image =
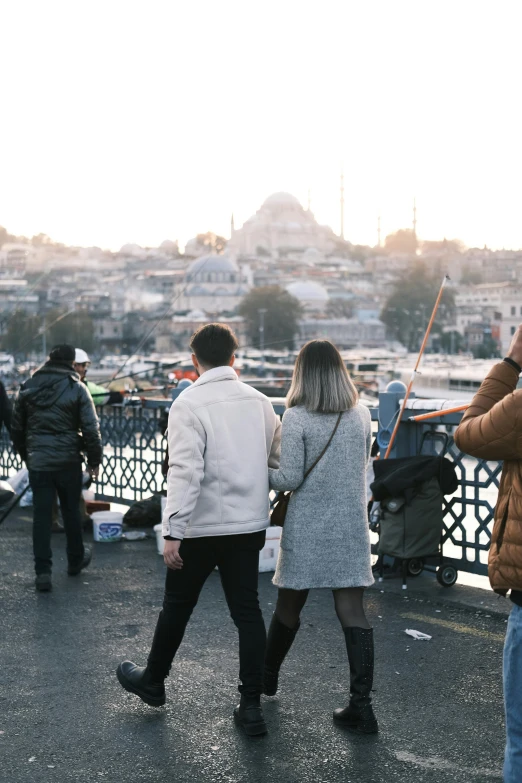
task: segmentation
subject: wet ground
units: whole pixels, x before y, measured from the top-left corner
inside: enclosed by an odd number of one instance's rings
[[[508,605],[488,600],[482,608],[481,594],[464,589],[459,603],[459,585],[446,591],[425,579],[421,590],[412,584],[407,596],[387,582],[368,592],[367,609],[375,630],[377,660],[374,701],[382,732],[376,737],[357,737],[333,725],[330,713],[347,702],[348,665],[330,593],[313,592],[303,615],[302,627],[286,664],[278,697],[263,700],[270,734],[262,739],[247,739],[230,718],[237,699],[237,634],[227,612],[217,573],[208,580],[167,684],[167,707],[153,710],[122,690],[114,675],[115,668],[123,657],[144,662],[161,602],[164,567],[152,541],[96,545],[93,565],[78,578],[66,577],[63,535],[52,536],[55,553],[54,590],[50,595],[34,593],[29,518],[22,510],[0,527],[0,781],[7,783],[91,783],[104,780],[113,783],[209,781],[236,783],[377,783],[383,781],[442,783],[474,783],[500,781],[504,738],[501,681],[501,657]],[[276,595],[268,573],[259,578],[264,618],[269,619]],[[411,628],[433,635],[431,641],[415,641],[404,633]]]

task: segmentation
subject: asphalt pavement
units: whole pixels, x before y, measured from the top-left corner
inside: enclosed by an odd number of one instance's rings
[[[375,738],[354,735],[332,724],[332,709],[347,704],[349,676],[343,637],[335,615],[331,592],[313,591],[303,614],[301,629],[283,670],[278,697],[263,699],[269,732],[265,738],[249,739],[233,723],[232,712],[237,700],[237,635],[226,607],[217,572],[208,579],[167,683],[167,706],[154,710],[121,689],[114,675],[117,664],[125,658],[144,663],[163,596],[164,567],[153,540],[96,545],[91,567],[76,578],[67,577],[64,535],[54,535],[54,591],[48,595],[34,593],[29,512],[23,509],[0,526],[0,780],[4,783],[187,782],[270,783],[380,783],[386,781],[441,783],[474,783],[501,781],[504,736],[501,672],[502,646],[509,602],[482,605],[479,592],[470,602],[458,585],[445,591],[432,580],[404,592],[386,582],[367,592],[367,612],[375,628],[376,664],[374,703],[381,730]],[[268,622],[277,596],[269,573],[260,576],[260,595],[265,618]],[[415,641],[404,630],[415,629],[433,636],[430,641]]]

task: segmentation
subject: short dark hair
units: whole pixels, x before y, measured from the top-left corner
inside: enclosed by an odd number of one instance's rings
[[[203,365],[212,368],[220,366],[228,365],[239,345],[236,335],[227,325],[218,323],[210,323],[199,328],[193,335],[190,342],[190,347],[192,351]]]
[[[75,348],[68,344],[59,344],[52,348],[49,357],[52,361],[62,361],[66,362],[73,363],[75,359]]]

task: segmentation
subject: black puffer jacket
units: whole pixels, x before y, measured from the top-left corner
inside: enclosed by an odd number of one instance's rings
[[[81,462],[83,452],[90,467],[100,466],[102,458],[102,444],[95,408],[88,390],[68,363],[49,361],[22,385],[15,402],[11,423],[11,431],[14,447],[31,470],[49,471],[62,469]]]

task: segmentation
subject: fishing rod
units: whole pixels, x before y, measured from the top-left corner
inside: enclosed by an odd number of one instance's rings
[[[439,307],[445,287],[450,278],[446,275],[443,279],[426,331],[424,336],[413,372],[411,377],[393,430],[390,439],[384,458],[387,459],[392,450],[399,427],[418,372],[419,366]]]
[[[418,422],[427,420],[467,410],[470,404],[470,403],[459,406],[445,409],[437,411],[430,412],[422,415],[410,416],[408,420],[411,421]]]

